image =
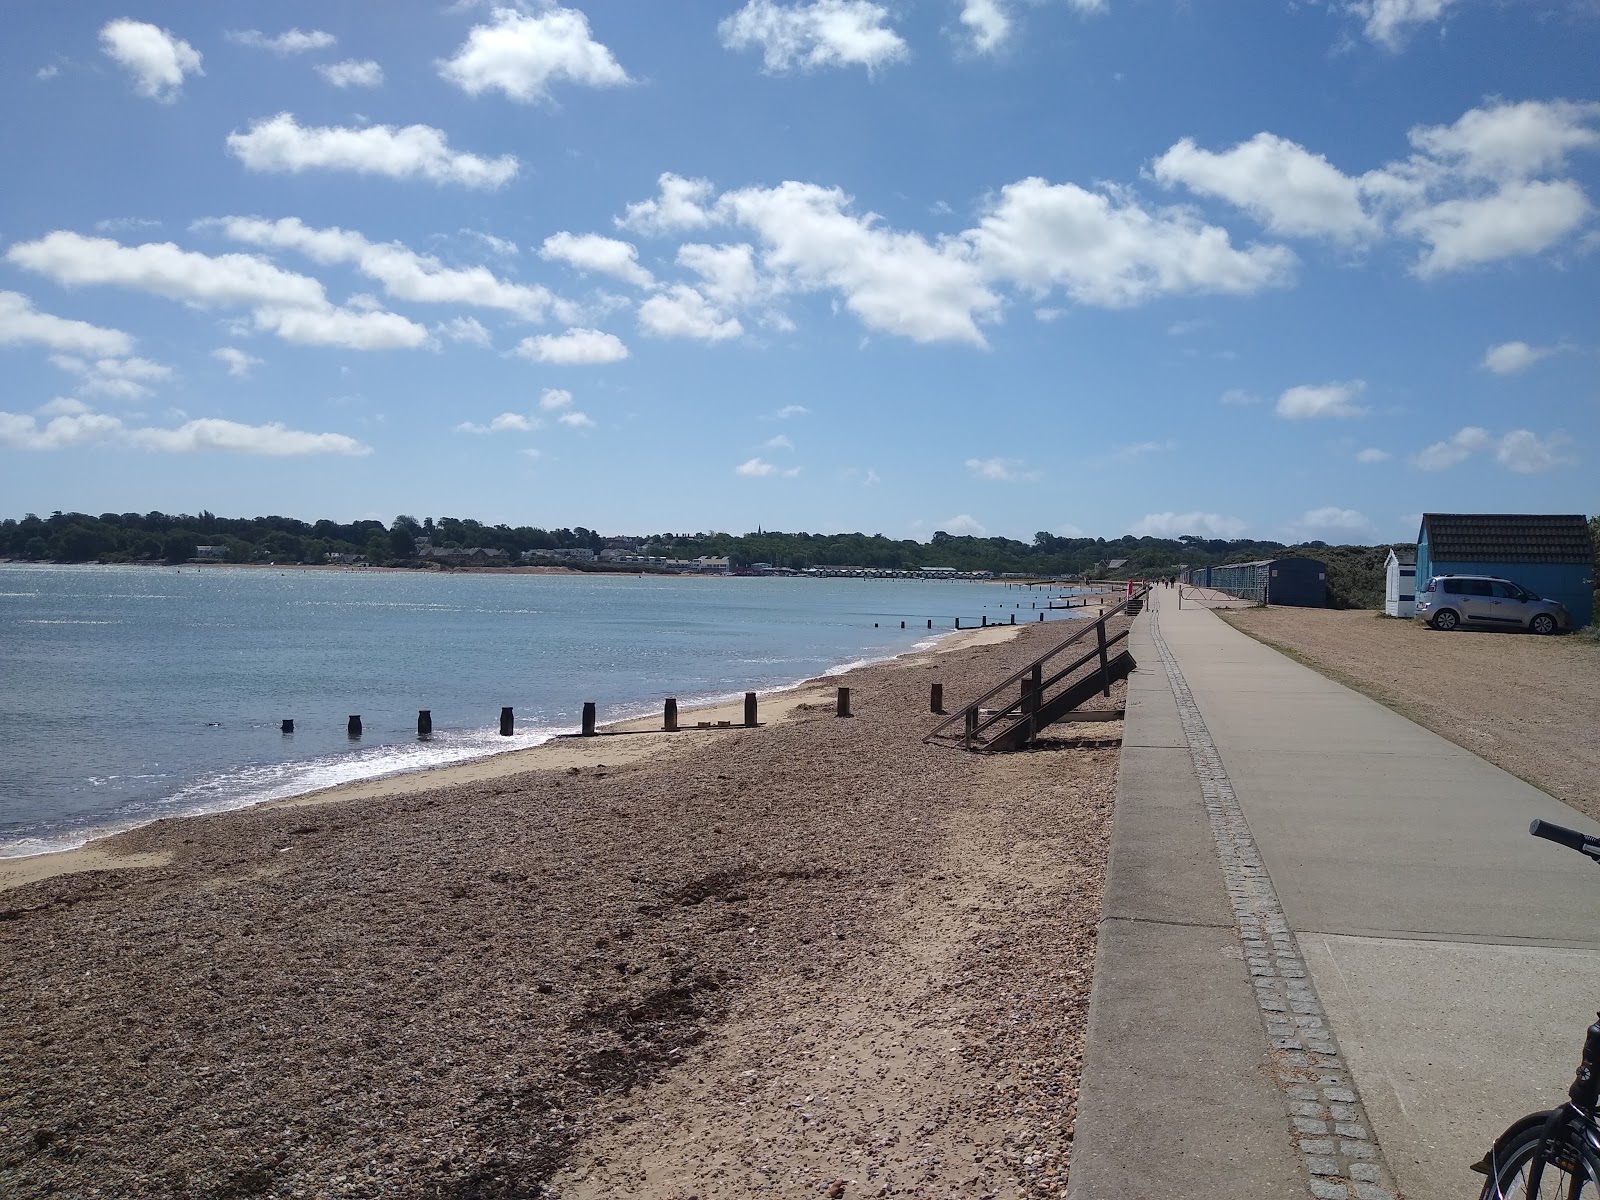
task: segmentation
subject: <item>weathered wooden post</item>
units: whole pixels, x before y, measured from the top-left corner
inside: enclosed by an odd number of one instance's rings
[[[836,717],[847,718],[852,716],[850,704],[850,688],[841,686],[837,690]]]
[[[677,732],[679,728],[678,719],[678,706],[675,698],[667,698],[664,703],[663,722],[663,730],[669,732]]]
[[[1100,668],[1104,685],[1103,695],[1109,698],[1111,685],[1107,654],[1107,642],[1105,628],[1105,620],[1103,617],[1097,624],[1098,649]]]
[[[1045,620],[1045,613],[1041,611],[1038,616],[1039,621],[1042,622]]]
[[[350,715],[347,720],[347,736],[353,739],[361,737],[363,729],[362,724],[362,718],[358,715]]]
[[[294,731],[294,719],[282,719],[280,727],[281,732],[285,734],[292,734]]]
[[[906,623],[903,619],[900,623],[900,627],[903,631],[906,627]]]
[[[960,620],[959,616],[955,618],[955,629],[959,630],[961,627]]]
[[[981,627],[987,627],[987,616],[983,615],[981,618]]]
[[[582,736],[589,737],[595,736],[596,728],[596,706],[594,702],[584,702],[582,710]]]
[[[744,726],[752,728],[758,726],[757,711],[757,692],[745,692],[744,701]]]
[[[932,620],[930,617],[927,621],[927,629],[931,630],[932,626]]]
[[[1010,614],[1009,625],[1016,625],[1015,613]]]
[[[974,705],[965,710],[964,734],[963,743],[964,748],[970,748],[973,739],[976,735],[979,717],[978,707]]]
[[[431,710],[418,710],[417,725],[417,737],[422,738],[429,738],[432,733],[432,727]]]
[[[934,682],[930,687],[930,711],[935,714],[940,714],[944,713],[943,704],[943,684]]]
[[[501,708],[499,730],[500,736],[507,737],[513,736],[514,730],[514,712],[513,707],[506,706]]]

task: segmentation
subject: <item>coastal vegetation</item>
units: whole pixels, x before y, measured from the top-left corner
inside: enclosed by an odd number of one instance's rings
[[[1330,601],[1337,607],[1376,607],[1381,603],[1386,546],[1331,546],[1319,541],[1290,545],[1272,540],[1134,537],[1063,537],[1040,531],[1031,541],[934,532],[927,542],[858,533],[821,534],[760,531],[739,535],[722,532],[670,533],[609,538],[590,528],[489,525],[470,519],[399,516],[387,525],[377,520],[309,522],[282,516],[231,518],[212,514],[120,513],[85,514],[57,512],[42,518],[33,514],[0,520],[0,558],[67,563],[182,563],[194,559],[200,546],[213,547],[219,562],[324,564],[333,556],[356,556],[373,565],[407,565],[415,560],[417,539],[426,537],[434,546],[497,549],[513,560],[525,551],[558,549],[621,550],[681,559],[725,555],[736,568],[758,563],[799,570],[826,565],[894,570],[931,566],[1044,576],[1167,577],[1185,566],[1204,566],[1296,554],[1319,558],[1329,564]],[[610,564],[577,564],[605,570]]]

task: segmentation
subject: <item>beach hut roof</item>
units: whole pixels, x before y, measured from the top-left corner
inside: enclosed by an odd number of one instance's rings
[[[1432,562],[1525,563],[1586,565],[1592,563],[1594,552],[1586,519],[1579,515],[1507,514],[1423,514],[1421,529],[1428,537]]]

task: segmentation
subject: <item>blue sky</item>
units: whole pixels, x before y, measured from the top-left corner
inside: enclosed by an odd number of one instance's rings
[[[1600,359],[1600,7],[1591,0],[1265,0],[1252,4],[1125,0],[772,0],[595,4],[45,4],[11,4],[0,60],[6,181],[0,204],[0,516],[65,509],[391,518],[397,512],[624,532],[714,529],[859,530],[926,539],[936,529],[1030,537],[1034,531],[1382,540],[1412,537],[1420,511],[1595,511]]]

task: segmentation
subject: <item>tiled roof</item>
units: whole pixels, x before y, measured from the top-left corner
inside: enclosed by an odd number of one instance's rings
[[[1594,553],[1586,518],[1579,515],[1504,514],[1424,514],[1422,523],[1429,535],[1432,562],[1592,564]]]
[[[1417,553],[1415,548],[1402,548],[1396,547],[1391,550],[1399,565],[1415,565]]]

